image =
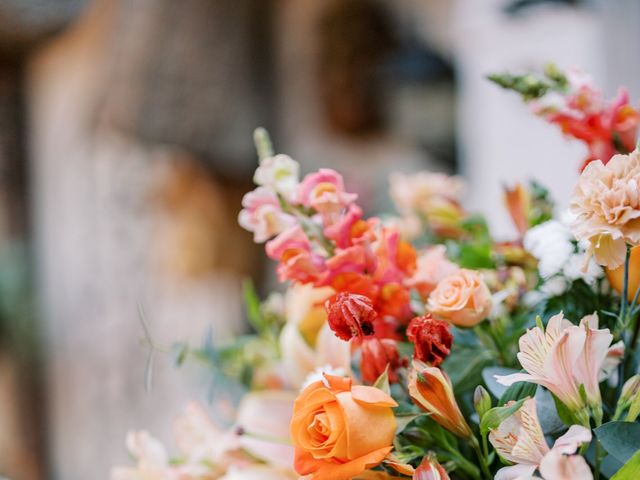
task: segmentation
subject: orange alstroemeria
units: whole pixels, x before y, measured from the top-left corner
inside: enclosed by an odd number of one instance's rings
[[[310,475],[313,480],[345,480],[353,478],[370,468],[379,464],[391,450],[396,427],[396,422],[392,408],[398,405],[391,397],[378,388],[364,386],[353,386],[350,378],[337,377],[325,374],[323,381],[318,381],[308,386],[295,401],[293,416],[290,426],[290,433],[295,449],[295,459],[294,466],[299,475]]]
[[[464,418],[455,399],[451,382],[443,371],[436,367],[432,367],[421,361],[414,360],[412,369],[409,376],[409,392],[415,404],[430,414],[431,418],[448,430],[461,438],[471,438],[472,432]]]
[[[531,200],[530,192],[519,182],[512,188],[504,187],[504,202],[519,235],[522,238],[530,226],[528,218]]]

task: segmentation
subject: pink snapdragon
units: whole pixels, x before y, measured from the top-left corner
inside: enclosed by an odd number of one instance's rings
[[[296,225],[280,234],[275,238],[266,244],[266,252],[269,257],[280,262],[277,268],[278,276],[281,281],[291,280],[295,280],[301,283],[314,283],[324,276],[327,269],[324,257],[318,253],[312,251],[312,246],[310,240],[300,226]]]
[[[342,176],[332,169],[319,169],[318,171],[306,175],[298,188],[298,198],[301,204],[314,209],[326,219],[333,219],[345,208],[357,199],[357,195],[345,192],[344,182]]]
[[[591,441],[591,430],[578,425],[572,425],[566,433],[557,439],[552,448],[547,445],[537,414],[535,399],[528,398],[523,404],[521,408],[505,420],[495,429],[490,432],[489,440],[500,456],[514,465],[501,468],[495,476],[495,480],[514,480],[520,478],[530,478],[538,468],[545,470],[543,477],[550,480],[564,477],[553,475],[560,473],[558,469],[563,466],[563,457],[574,454],[580,445]],[[577,457],[565,457],[572,459],[570,463],[580,469],[580,460],[572,460]],[[573,478],[589,478],[587,477],[569,477]]]
[[[293,216],[284,212],[276,195],[269,189],[265,187],[259,187],[244,196],[242,202],[243,207],[238,216],[238,223],[245,229],[254,233],[254,241],[257,243],[262,243],[280,233],[293,226],[296,221]]]

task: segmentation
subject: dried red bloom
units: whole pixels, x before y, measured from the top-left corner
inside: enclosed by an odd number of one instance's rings
[[[407,336],[410,342],[414,343],[414,358],[430,364],[433,366],[439,366],[449,354],[453,341],[453,337],[449,329],[449,324],[445,321],[435,319],[429,314],[412,319],[407,329]]]
[[[398,379],[397,369],[407,363],[406,360],[401,358],[397,348],[397,342],[391,339],[380,339],[375,337],[365,338],[362,343],[361,352],[361,360],[360,369],[362,380],[366,383],[374,383],[384,372],[388,365],[388,374],[390,383],[396,383]]]
[[[374,332],[373,322],[376,318],[377,314],[370,299],[366,296],[354,294],[346,292],[341,292],[325,302],[325,307],[328,317],[328,325],[337,337],[347,341],[354,337],[359,337],[367,335],[372,335]]]

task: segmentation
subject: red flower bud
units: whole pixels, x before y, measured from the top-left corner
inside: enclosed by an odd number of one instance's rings
[[[423,460],[420,465],[415,471],[413,475],[413,480],[449,480],[450,478],[447,472],[437,460],[433,454],[428,454]]]
[[[366,296],[354,294],[346,292],[341,292],[325,302],[325,309],[327,313],[329,326],[337,337],[347,341],[354,337],[358,337],[366,335],[372,335],[374,332],[373,322],[376,318],[377,314],[370,299]]]
[[[407,329],[407,336],[410,342],[414,343],[414,358],[430,364],[433,366],[439,366],[449,354],[453,341],[453,337],[449,330],[449,324],[445,321],[435,319],[429,314],[412,319]]]
[[[396,341],[389,339],[381,339],[374,337],[364,339],[361,349],[361,361],[360,368],[362,380],[367,383],[373,384],[388,366],[389,383],[394,383],[398,381],[398,375],[396,371],[399,367],[403,366],[403,361],[400,356],[397,347]],[[405,358],[404,363],[407,363]]]

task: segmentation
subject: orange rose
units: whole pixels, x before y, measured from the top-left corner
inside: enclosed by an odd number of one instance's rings
[[[301,475],[311,474],[313,480],[347,480],[380,463],[391,450],[396,427],[396,421],[391,408],[397,406],[396,402],[388,395],[379,389],[367,386],[353,386],[350,378],[337,377],[325,374],[324,379],[308,386],[295,401],[293,416],[290,426],[291,437],[295,448],[295,469]]]
[[[428,309],[434,316],[442,318],[459,327],[472,327],[487,317],[491,310],[491,294],[480,273],[472,270],[461,269],[443,279],[429,297],[427,305]]]

